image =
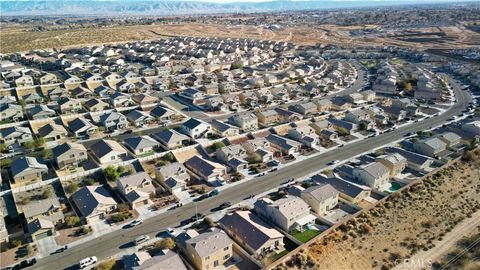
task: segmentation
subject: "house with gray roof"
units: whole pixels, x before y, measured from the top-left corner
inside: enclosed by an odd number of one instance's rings
[[[71,132],[77,137],[83,137],[92,135],[98,132],[98,127],[90,122],[90,121],[84,118],[78,117],[80,118],[76,118],[68,123],[68,127]]]
[[[27,111],[32,119],[34,120],[51,118],[52,117],[56,116],[56,115],[55,111],[51,109],[47,106],[42,104],[36,104],[27,108]]]
[[[339,192],[340,192],[339,196],[344,199],[348,201],[353,203],[357,203],[370,196],[371,192],[371,188],[364,186],[360,186],[340,178],[335,177],[331,178],[320,175],[315,175],[311,178],[313,182],[319,185],[325,184],[329,184],[333,187]]]
[[[307,125],[303,126],[297,127],[288,130],[288,137],[299,142],[309,147],[314,147],[320,144],[319,136],[318,136],[313,128]]]
[[[407,167],[411,169],[420,171],[425,172],[431,171],[431,164],[432,166],[434,160],[430,157],[413,152],[405,150],[401,148],[393,147],[388,147],[385,149],[385,153],[390,154],[397,153],[404,157],[407,161]]]
[[[439,138],[435,137],[431,138],[429,138],[418,141],[413,143],[413,150],[418,153],[424,155],[434,158],[438,157],[440,153],[446,150],[447,144]]]
[[[11,121],[16,122],[22,120],[24,116],[22,106],[14,104],[6,103],[2,103],[2,106],[0,106],[0,113],[2,121]]]
[[[182,164],[178,162],[167,164],[163,166],[157,167],[155,171],[156,173],[156,179],[172,194],[182,191],[186,189],[187,183],[190,179],[190,176],[186,167]]]
[[[58,145],[52,149],[52,153],[56,164],[59,169],[63,169],[67,167],[72,167],[74,168],[79,166],[80,164],[88,159],[87,150],[82,144],[70,142],[65,142],[65,143]]]
[[[33,135],[31,131],[28,127],[14,126],[10,127],[0,130],[0,142],[4,143],[6,145],[11,145],[17,143],[22,146],[25,142],[27,142],[33,141]]]
[[[185,241],[185,244],[183,252],[188,261],[198,270],[209,270],[223,267],[232,258],[233,252],[232,250],[233,242],[224,231],[217,229],[213,229],[212,231],[206,232]]]
[[[315,103],[311,102],[306,102],[304,103],[303,103],[291,105],[288,108],[288,110],[298,113],[305,116],[305,115],[309,115],[317,113],[317,106]]]
[[[225,137],[234,136],[239,134],[239,128],[229,124],[216,119],[213,119],[211,123],[212,129],[212,131],[216,134],[221,135],[219,136]]]
[[[220,148],[216,150],[216,156],[218,160],[227,165],[231,168],[236,171],[248,168],[248,162],[246,161],[247,157],[247,153],[245,149],[241,145],[237,144],[233,144]]]
[[[48,172],[48,168],[46,164],[38,158],[26,156],[27,157],[21,157],[15,160],[11,163],[10,168],[11,173],[14,183],[11,184],[17,186],[22,186],[31,184],[37,182],[42,181],[42,176]]]
[[[175,112],[165,107],[159,105],[150,111],[150,115],[154,117],[156,119],[162,121],[170,121],[175,114]]]
[[[202,180],[211,183],[222,183],[227,172],[225,166],[210,160],[208,160],[200,156],[196,155],[189,159],[184,163],[185,166]]]
[[[158,141],[159,141],[162,146],[166,149],[173,149],[181,147],[185,145],[188,145],[190,141],[189,137],[176,131],[177,130],[170,129],[168,130],[164,130],[160,132],[153,134],[152,137]]]
[[[38,134],[37,132],[38,137],[44,138],[46,142],[47,141],[58,141],[63,139],[67,137],[68,133],[66,129],[61,125],[56,124],[52,122],[47,124],[38,129]]]
[[[256,115],[252,113],[247,113],[245,114],[239,114],[232,116],[228,119],[229,122],[238,127],[243,131],[250,131],[257,130],[258,128],[258,119]]]
[[[125,269],[140,270],[186,270],[188,269],[185,265],[182,259],[178,254],[171,250],[166,249],[152,257],[148,252],[144,251],[138,251],[131,255],[124,257],[123,261]]]
[[[196,139],[209,136],[212,133],[211,128],[212,130],[211,125],[201,120],[196,119],[194,118],[190,118],[190,119],[183,123],[180,130],[183,133],[194,139]]]
[[[461,137],[455,133],[451,132],[445,132],[441,134],[440,134],[437,136],[436,137],[443,141],[446,145],[448,147],[452,147],[461,143]]]
[[[298,142],[287,138],[282,137],[276,134],[269,134],[266,138],[270,143],[272,147],[286,155],[295,155],[299,153],[301,147],[301,143]]]
[[[109,99],[109,103],[114,107],[126,107],[131,105],[132,101],[130,95],[124,93],[118,92],[113,93],[115,94],[110,95]]]
[[[124,141],[124,145],[136,155],[141,155],[152,152],[153,154],[154,149],[158,148],[160,145],[160,143],[151,137],[147,135],[142,136],[134,137],[133,137],[125,139]]]
[[[370,187],[378,189],[383,187],[384,188],[389,184],[390,176],[390,171],[386,166],[379,162],[373,162],[368,164],[353,168],[352,172],[354,179]]]
[[[155,194],[155,188],[153,184],[150,176],[145,171],[137,173],[122,177],[116,181],[117,191],[123,196],[133,209],[135,209],[141,206],[149,204],[149,199],[151,195]]]
[[[109,105],[105,102],[99,99],[93,98],[88,100],[83,104],[84,108],[91,112],[98,112],[106,110],[109,108]]]
[[[113,111],[112,112],[106,113],[99,115],[92,115],[92,119],[98,124],[102,126],[107,130],[118,130],[126,128],[128,125],[127,117],[120,113]]]
[[[301,191],[299,196],[310,206],[313,211],[319,215],[323,215],[334,208],[338,203],[339,197],[339,193],[334,187],[329,184],[324,184],[320,185],[315,185]]]
[[[263,212],[259,212],[266,218],[276,224],[278,227],[287,232],[291,232],[293,230],[298,230],[302,231],[309,225],[314,223],[316,219],[315,215],[310,214],[310,208],[308,204],[299,197],[289,195],[275,201],[271,201],[265,205],[265,209]]]
[[[249,211],[236,211],[232,213],[228,213],[219,220],[220,226],[226,231],[228,235],[245,249],[256,256],[262,256],[274,252],[278,253],[284,251],[284,235],[261,219],[261,218]]]
[[[126,150],[117,142],[112,140],[108,140],[102,139],[95,143],[96,144],[91,145],[90,149],[95,158],[102,164],[111,164],[116,163],[121,161],[128,156]]]
[[[78,112],[82,110],[81,100],[77,99],[67,98],[62,98],[64,99],[60,99],[58,102],[59,109],[62,114]]]
[[[63,222],[64,220],[64,215],[62,211],[61,206],[59,199],[55,195],[51,195],[49,198],[31,201],[28,204],[20,206],[20,211],[24,216],[27,224],[28,236],[32,241],[39,240],[46,237],[54,235],[55,230],[55,226]]]
[[[132,124],[137,127],[141,127],[148,124],[152,123],[154,121],[154,117],[143,111],[137,110],[133,110],[127,114],[126,117],[128,121]]]
[[[85,186],[80,189],[69,198],[78,214],[85,222],[90,223],[93,221],[97,221],[105,218],[105,215],[113,211],[117,208],[117,204],[108,190],[102,186],[98,185],[91,186]]]

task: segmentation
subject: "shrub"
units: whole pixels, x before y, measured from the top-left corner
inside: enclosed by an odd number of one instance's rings
[[[10,166],[12,162],[12,160],[8,158],[7,158],[0,160],[0,168],[5,168]]]
[[[67,227],[73,227],[80,223],[80,218],[77,216],[69,216],[65,218],[65,223]]]
[[[40,196],[41,199],[48,199],[52,194],[51,190],[49,189],[45,189],[47,190],[44,190]]]
[[[44,159],[47,160],[52,158],[53,153],[51,149],[43,149],[42,152],[42,154],[41,154]]]
[[[112,166],[108,166],[103,170],[103,174],[106,179],[107,180],[111,182],[115,181],[119,178],[120,174],[117,169],[116,169]]]
[[[26,249],[27,254],[29,255],[33,254],[34,250],[33,246],[31,244],[27,244]]]
[[[218,149],[225,147],[225,144],[222,142],[216,142],[212,144],[211,148],[214,152],[215,151]]]
[[[83,183],[85,185],[90,186],[88,185],[93,185],[95,182],[95,180],[91,178],[88,178],[84,180]]]
[[[117,262],[115,259],[112,259],[102,262],[95,267],[93,268],[96,270],[110,270],[114,269],[115,266]]]
[[[163,156],[163,158],[164,160],[171,163],[176,162],[176,159],[173,153],[171,152],[168,153]]]
[[[80,230],[81,233],[83,234],[87,234],[91,232],[92,232],[92,228],[89,226],[83,226]]]
[[[16,239],[11,242],[12,247],[17,248],[15,247],[19,247],[22,243],[22,242],[23,241],[19,240]]]
[[[176,245],[174,240],[171,238],[167,238],[160,240],[154,243],[155,248],[160,249],[174,249]]]
[[[69,184],[67,187],[66,185],[65,191],[68,193],[73,193],[77,191],[78,189],[78,184],[74,183]]]
[[[113,222],[115,223],[123,221],[129,218],[132,215],[128,212],[121,212],[116,214],[115,214],[111,216],[112,223]]]

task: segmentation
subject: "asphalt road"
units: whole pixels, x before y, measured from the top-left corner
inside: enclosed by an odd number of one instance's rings
[[[199,212],[207,215],[214,208],[225,202],[238,203],[250,195],[260,194],[280,186],[285,180],[293,177],[298,178],[314,173],[325,167],[327,163],[333,160],[344,160],[360,154],[402,138],[407,133],[421,131],[445,123],[447,119],[459,114],[468,104],[471,100],[469,93],[458,89],[458,85],[451,79],[457,98],[457,103],[448,110],[444,114],[399,128],[393,131],[350,144],[336,151],[332,151],[291,165],[285,168],[223,190],[219,195],[196,203]],[[146,234],[153,236],[168,227],[178,226],[179,222],[195,215],[195,204],[191,203],[148,219],[142,224],[134,228],[118,230],[98,238],[76,246],[62,253],[40,259],[34,267],[36,269],[62,269],[74,267],[80,259],[95,255],[101,260],[122,251],[121,247],[130,242],[138,236]]]

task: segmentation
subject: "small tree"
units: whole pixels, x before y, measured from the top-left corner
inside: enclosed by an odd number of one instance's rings
[[[52,158],[53,153],[51,149],[43,149],[42,151],[42,155],[43,159],[47,160]]]
[[[107,166],[103,171],[104,176],[107,180],[111,182],[115,181],[119,178],[120,174],[117,169],[116,169],[112,166]]]
[[[80,218],[77,216],[69,216],[65,218],[65,223],[67,226],[68,227],[73,227],[80,223]]]
[[[34,142],[30,141],[26,141],[28,142],[25,142],[23,146],[24,146],[25,149],[30,150],[31,150],[35,147]]]
[[[87,234],[91,232],[92,232],[92,228],[89,226],[83,226],[80,231],[81,231],[82,234]]]
[[[2,143],[0,143],[0,152],[6,152],[7,151],[7,147],[6,144]]]
[[[12,241],[11,244],[14,248],[18,247],[23,243],[19,240],[16,239]]]
[[[45,139],[41,137],[41,138],[36,139],[34,142],[35,149],[36,148],[40,148],[44,146],[45,144]]]
[[[65,191],[70,194],[76,192],[78,189],[78,184],[76,183],[70,183],[67,187],[66,185]]]
[[[116,264],[117,263],[115,259],[112,259],[102,262],[95,267],[94,266],[94,270],[111,270],[115,268]]]
[[[95,180],[91,178],[86,178],[83,182],[83,184],[87,186],[92,185],[95,183]]]
[[[350,133],[347,129],[342,127],[338,127],[337,130],[338,134],[341,136],[345,136],[350,135]]]
[[[261,156],[257,153],[249,153],[247,159],[247,160],[250,164],[255,163],[260,163],[262,160]]]
[[[212,144],[211,148],[214,152],[215,151],[218,149],[225,147],[225,144],[224,143],[219,141],[220,142],[216,142]]]
[[[163,158],[166,161],[171,163],[176,162],[176,159],[173,153],[172,152],[168,152],[170,153],[165,154]]]
[[[117,169],[117,171],[120,175],[124,173],[126,169],[124,166],[118,166]]]
[[[5,168],[10,166],[12,162],[12,160],[8,158],[7,158],[0,160],[0,168]]]
[[[51,195],[52,193],[50,189],[47,189],[43,191],[41,195],[41,199],[48,199]]]

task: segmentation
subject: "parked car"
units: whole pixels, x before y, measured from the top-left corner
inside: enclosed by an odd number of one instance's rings
[[[134,244],[137,245],[141,244],[148,241],[149,239],[150,241],[150,237],[147,235],[143,235],[138,237],[134,240]]]
[[[138,219],[133,220],[130,224],[131,227],[134,227],[143,223],[143,219],[140,218]]]
[[[84,268],[89,266],[95,264],[98,260],[96,256],[92,256],[81,260],[79,263],[80,268]]]

